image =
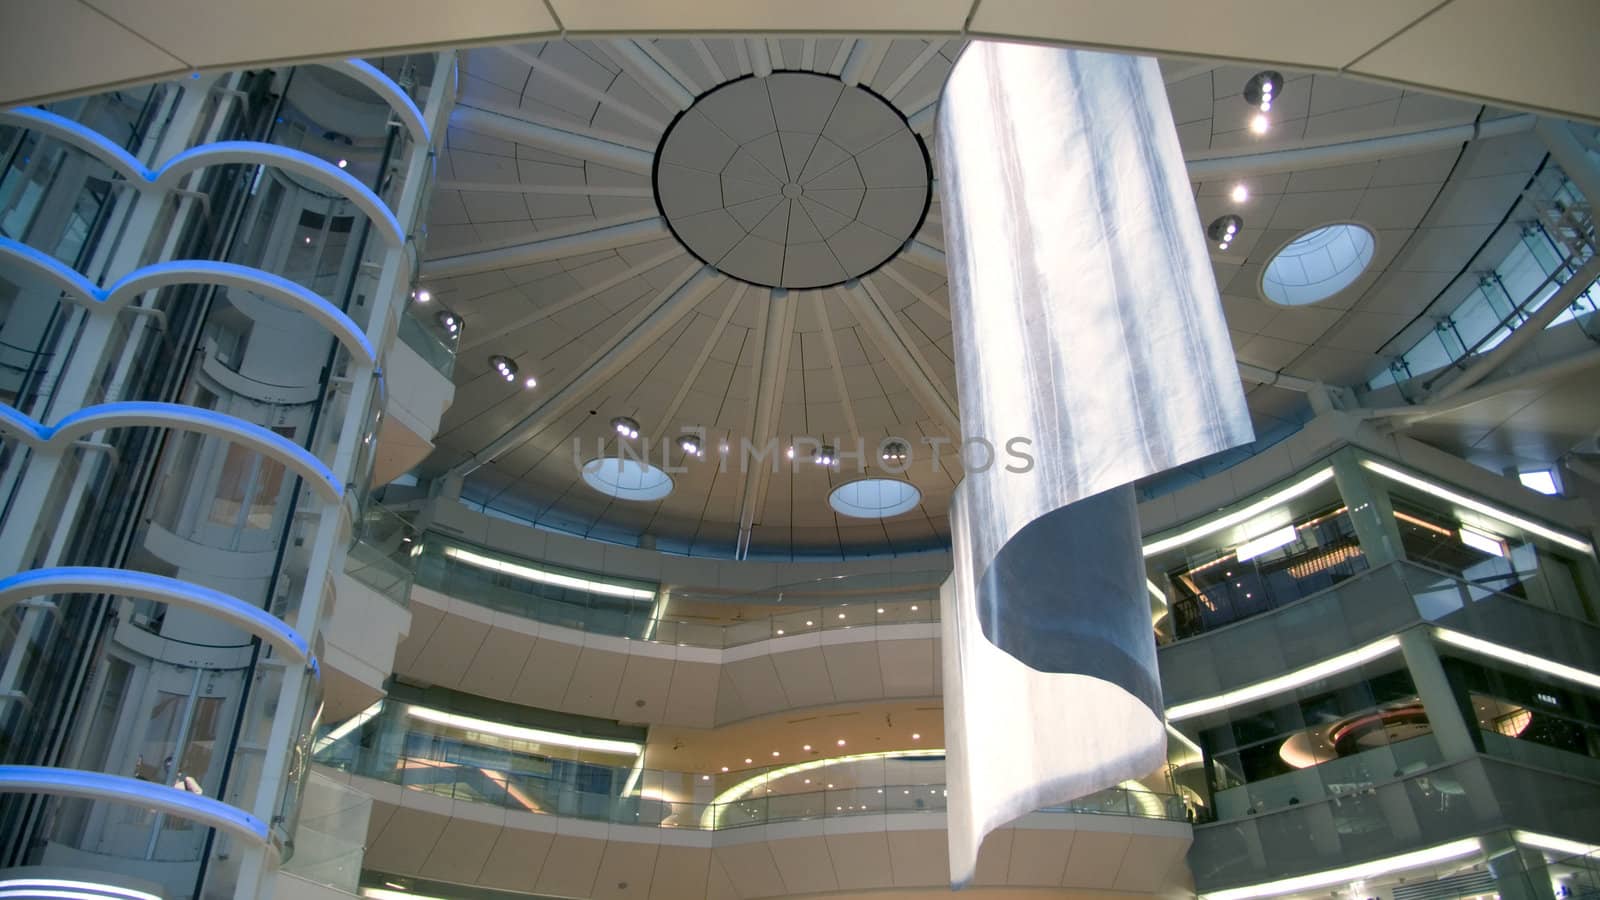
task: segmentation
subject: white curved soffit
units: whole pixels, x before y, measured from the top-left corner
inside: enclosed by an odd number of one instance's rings
[[[429,132],[422,113],[410,96],[392,79],[380,70],[360,59],[346,59],[322,63],[323,66],[346,75],[374,92],[388,104],[419,145],[429,144]]]
[[[308,642],[286,623],[262,609],[225,593],[174,578],[130,570],[94,567],[59,567],[22,572],[0,580],[0,613],[27,598],[63,594],[107,594],[144,599],[198,611],[257,636],[294,662],[315,664],[311,657]]]
[[[73,145],[106,164],[133,184],[146,188],[171,189],[184,175],[209,166],[236,163],[269,166],[299,175],[334,191],[352,202],[373,222],[385,243],[392,247],[404,245],[404,229],[384,201],[352,175],[323,160],[302,151],[261,142],[241,141],[216,142],[195,147],[178,154],[156,169],[148,169],[132,155],[97,132],[77,122],[42,109],[25,107],[0,111],[0,121],[46,134]]]
[[[73,412],[51,427],[39,423],[9,405],[0,404],[0,433],[12,434],[24,443],[37,448],[55,444],[67,444],[98,430],[126,427],[155,427],[197,432],[213,436],[244,446],[277,460],[308,482],[321,499],[330,503],[338,503],[343,495],[343,486],[316,456],[287,438],[261,426],[228,415],[183,404],[143,401],[124,401],[97,405]]]
[[[157,811],[219,829],[236,836],[252,846],[264,846],[268,836],[267,826],[252,815],[216,799],[173,788],[166,784],[111,774],[40,766],[0,765],[0,793],[24,793],[77,798],[123,804]]]
[[[177,260],[147,266],[128,274],[106,289],[99,288],[70,267],[46,253],[7,238],[0,238],[0,266],[8,263],[46,280],[76,303],[92,308],[99,307],[119,311],[145,292],[176,284],[211,284],[248,291],[306,313],[323,325],[362,362],[375,365],[375,351],[361,328],[342,311],[321,296],[292,281],[258,269],[231,263],[200,260]]]

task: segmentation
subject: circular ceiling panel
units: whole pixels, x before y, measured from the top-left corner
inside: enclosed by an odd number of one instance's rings
[[[582,477],[589,486],[602,493],[619,499],[639,502],[659,500],[669,495],[673,488],[673,480],[662,470],[652,465],[631,458],[603,457],[586,462],[582,469]]]
[[[1282,305],[1304,305],[1329,298],[1351,285],[1369,266],[1374,256],[1375,240],[1372,233],[1360,225],[1341,223],[1313,229],[1289,242],[1273,257],[1263,271],[1261,288],[1267,299]]]
[[[654,172],[655,196],[662,215],[682,244],[694,255],[729,276],[766,287],[813,288],[837,284],[871,272],[895,254],[919,230],[930,201],[931,167],[924,145],[895,108],[874,93],[831,76],[804,72],[778,72],[769,76],[737,79],[706,93],[672,123],[658,146]]]

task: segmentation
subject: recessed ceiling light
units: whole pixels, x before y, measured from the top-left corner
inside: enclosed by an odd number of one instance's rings
[[[620,416],[611,420],[611,424],[615,432],[621,437],[635,440],[639,435],[639,423],[630,417]]]
[[[702,781],[709,781],[711,776],[707,775],[702,775]]]
[[[753,763],[753,759],[751,758],[745,758],[744,761],[745,764],[751,764]]]
[[[785,633],[784,629],[780,629],[782,628],[776,630],[776,634],[780,636],[784,635]]]
[[[917,611],[919,607],[918,606],[918,605],[913,604],[910,608],[913,612]]]
[[[437,320],[444,329],[452,335],[457,334],[460,330],[462,323],[461,318],[450,312],[446,311],[440,311],[437,315]]]
[[[1235,185],[1232,189],[1230,195],[1232,200],[1237,203],[1242,203],[1249,199],[1249,190],[1244,184],[1240,183]]]
[[[501,378],[507,382],[513,382],[517,379],[518,367],[514,360],[501,355],[494,355],[489,358],[489,362]]]
[[[772,757],[776,758],[780,756],[780,751],[775,750],[771,752]]]
[[[846,746],[846,740],[841,738],[836,741],[836,745],[840,747]]]
[[[343,169],[347,168],[349,162],[345,159],[342,158],[337,161],[338,168]]]
[[[730,771],[728,766],[722,766],[720,770],[724,773],[726,773]]]
[[[842,612],[837,615],[837,618],[842,620],[846,618],[846,614]]]
[[[808,627],[812,627],[815,623],[811,620],[807,620],[804,624]]]
[[[309,235],[304,238],[304,243],[309,246],[312,242],[312,239]]]
[[[424,288],[416,290],[413,295],[417,303],[428,303],[432,298],[431,292],[427,289]]]
[[[537,386],[537,379],[531,376],[525,379],[524,386],[527,388],[531,389]]]
[[[920,733],[913,733],[912,735],[912,739],[915,740],[920,740]]]
[[[812,745],[808,744],[803,745],[803,750],[808,752],[812,750]]]
[[[877,614],[881,615],[885,613],[885,609],[881,607],[877,609]]]
[[[1256,134],[1264,134],[1270,129],[1270,121],[1264,112],[1255,115],[1252,119],[1250,126],[1252,132]]]

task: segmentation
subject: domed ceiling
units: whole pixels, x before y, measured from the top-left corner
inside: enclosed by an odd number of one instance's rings
[[[932,130],[937,98],[961,43],[880,37],[853,40],[784,38],[557,41],[463,51],[457,107],[439,160],[422,273],[431,294],[466,321],[454,375],[458,388],[423,473],[464,475],[463,499],[546,527],[699,555],[826,555],[907,552],[948,545],[948,500],[963,471],[952,441],[960,434]],[[1221,215],[1239,214],[1245,226],[1212,260],[1240,362],[1307,379],[1353,385],[1376,373],[1508,212],[1544,155],[1532,134],[1518,134],[1321,168],[1262,166],[1194,181],[1202,228]],[[1161,62],[1185,155],[1194,162],[1422,130],[1508,115],[1473,104],[1322,75],[1285,73],[1269,133],[1254,132],[1242,89],[1258,69],[1177,60]],[[1343,220],[1364,225],[1377,239],[1369,269],[1335,297],[1305,307],[1279,307],[1260,296],[1261,269],[1277,250],[1310,228]],[[619,441],[672,480],[660,499],[620,499],[590,485],[582,464],[618,452]],[[834,489],[869,476],[912,484],[921,503],[887,519],[841,516],[827,501]],[[1303,394],[1246,382],[1259,431],[1303,416]],[[538,386],[507,380],[490,357],[506,357]],[[636,422],[637,439],[618,434],[617,418]],[[752,464],[744,445],[775,452]]]

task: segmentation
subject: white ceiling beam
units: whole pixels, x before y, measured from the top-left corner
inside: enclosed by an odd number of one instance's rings
[[[436,259],[423,263],[422,277],[432,279],[452,277],[551,261],[556,259],[640,244],[669,237],[670,231],[663,219],[652,210],[648,217],[578,233],[486,250],[470,252]]]
[[[827,315],[825,293],[819,291],[814,293],[817,315],[819,320],[824,347],[833,375],[836,390],[840,398],[850,437],[862,437],[856,418],[849,390],[843,374],[841,362],[832,328]]]
[[[873,342],[926,411],[948,429],[950,435],[959,435],[959,420],[956,403],[912,341],[876,288],[868,281],[851,280],[837,289]]]
[[[538,123],[477,107],[457,105],[451,115],[452,126],[580,160],[593,161],[612,168],[648,176],[652,173],[653,153],[648,151],[566,129]]]
[[[686,256],[680,249],[674,247],[621,271],[610,277],[551,303],[545,304],[524,316],[463,343],[461,348],[463,352],[500,339],[588,300],[671,261]]]
[[[816,40],[813,38],[808,38],[803,41],[800,68],[810,71],[814,71],[816,63],[815,57],[816,45]]]
[[[608,54],[652,95],[670,110],[678,111],[688,108],[693,102],[695,92],[689,89],[678,76],[666,68],[637,41],[630,39],[617,39],[602,44]]]
[[[919,288],[912,282],[896,270],[891,259],[889,264],[882,266],[879,270],[929,309],[947,321],[952,320],[948,302],[940,303]]]
[[[867,38],[857,40],[839,76],[847,85],[854,86],[864,83],[870,83],[877,73],[890,46],[889,40]]]
[[[546,62],[516,45],[498,48],[549,79],[578,94],[603,105],[623,116],[645,126],[654,133],[666,130],[667,122],[633,106],[609,91],[597,88],[565,71],[560,67]]]
[[[764,38],[751,38],[744,40],[753,74],[759,78],[764,78],[772,74],[773,68],[772,61],[768,46]]]
[[[948,275],[944,252],[918,240],[909,240],[901,253],[902,258],[928,271],[944,276]]]
[[[1205,181],[1272,174],[1351,164],[1442,149],[1475,140],[1525,132],[1534,129],[1536,117],[1532,115],[1519,115],[1478,123],[1470,123],[1365,139],[1318,144],[1239,155],[1192,154],[1184,159],[1191,181]]]
[[[777,288],[771,290],[765,317],[761,320],[757,344],[759,355],[753,367],[750,414],[748,418],[750,439],[757,452],[763,452],[775,438],[777,419],[787,373],[787,359],[792,340],[796,306],[788,290]],[[765,459],[758,461],[748,457],[738,448],[742,482],[740,496],[739,531],[735,552],[736,559],[747,559],[755,520],[773,464]]]
[[[468,192],[557,195],[562,196],[591,196],[653,198],[654,194],[652,188],[645,186],[632,187],[626,186],[578,184],[572,185],[483,182],[448,179],[441,179],[435,183],[435,190],[452,190]]]
[[[450,470],[450,476],[464,477],[536,435],[551,423],[567,413],[593,391],[624,368],[675,325],[726,279],[710,267],[697,263],[688,267],[583,364],[577,374],[495,440]]]
[[[674,426],[674,419],[705,365],[720,340],[749,287],[747,283],[737,282],[729,300],[696,358],[684,375],[682,383],[663,413],[648,447],[658,446]],[[710,423],[697,423],[703,429]]]
[[[942,40],[929,40],[927,44],[919,54],[912,61],[890,84],[882,94],[892,103],[898,96],[921,71],[940,53],[946,42]]]
[[[729,79],[710,50],[704,39],[698,38],[691,38],[690,44],[708,71],[712,75],[714,83],[719,84]]]

